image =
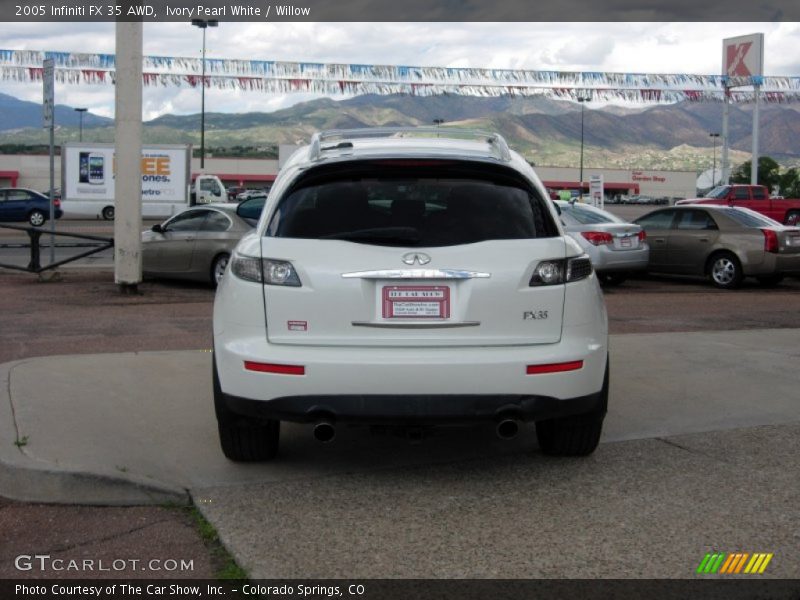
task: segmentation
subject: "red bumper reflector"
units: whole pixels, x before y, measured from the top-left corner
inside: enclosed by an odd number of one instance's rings
[[[528,365],[526,368],[526,374],[530,375],[570,371],[581,369],[583,366],[583,360],[576,361],[539,365]]]
[[[305,367],[303,366],[262,363],[249,361],[245,361],[244,364],[246,370],[269,373],[292,375],[305,375]]]

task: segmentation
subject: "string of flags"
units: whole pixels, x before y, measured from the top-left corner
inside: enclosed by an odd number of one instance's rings
[[[771,103],[800,102],[800,77],[790,76],[743,77],[731,78],[718,75],[662,74],[548,71],[507,69],[458,68],[264,61],[233,59],[206,59],[206,77],[202,76],[202,60],[194,58],[145,56],[144,61],[143,85],[150,87],[199,87],[273,93],[309,92],[327,95],[404,94],[421,96],[456,95],[484,97],[511,96],[540,96],[574,100],[581,98],[598,101],[621,100],[640,103],[701,102],[722,102],[727,94],[733,103],[753,102],[754,93],[741,87],[761,86],[761,100]],[[100,54],[0,49],[0,80],[30,82],[42,80],[42,61],[46,58],[55,59],[55,81],[64,84],[114,85],[115,56],[111,54]]]

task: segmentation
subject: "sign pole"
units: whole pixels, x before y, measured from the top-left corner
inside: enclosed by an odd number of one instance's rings
[[[49,200],[50,242],[50,264],[55,263],[55,220],[54,197],[54,67],[54,59],[50,58],[43,61],[43,96],[44,126],[49,129],[49,190],[48,194]]]
[[[729,177],[730,173],[729,162],[729,108],[730,104],[729,93],[729,89],[725,83],[724,92],[724,99],[722,119],[722,138],[721,163],[721,178],[719,181],[720,185],[725,185],[729,184]]]
[[[137,293],[142,276],[141,234],[142,216],[142,79],[143,57],[143,24],[139,22],[116,22],[116,61],[115,126],[116,137],[115,152],[116,171],[115,176],[115,211],[114,226],[115,248],[115,281],[122,293]]]
[[[756,185],[758,181],[759,145],[759,124],[760,86],[755,84],[754,89],[755,105],[753,115],[752,142],[751,182],[751,185]]]

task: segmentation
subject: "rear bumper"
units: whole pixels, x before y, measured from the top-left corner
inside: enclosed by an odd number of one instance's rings
[[[764,253],[764,260],[760,263],[753,265],[744,265],[744,274],[752,276],[777,274],[784,275],[796,275],[800,274],[800,253],[794,254],[786,254]]]
[[[540,420],[566,416],[601,410],[605,411],[608,395],[601,390],[595,394],[564,400],[546,396],[486,395],[346,395],[282,397],[266,402],[224,395],[224,401],[229,410],[238,414],[261,419],[273,419],[305,423],[326,419],[338,422],[401,424],[427,423],[436,424],[494,420],[512,418],[524,421]]]
[[[649,261],[649,247],[645,245],[639,248],[631,250],[616,250],[610,249],[604,246],[598,247],[596,252],[590,255],[592,259],[595,270],[600,273],[646,271]]]
[[[605,402],[603,386],[608,354],[607,333],[602,323],[565,328],[560,343],[540,346],[424,348],[364,348],[279,346],[270,344],[262,337],[247,337],[229,329],[215,334],[215,357],[221,389],[221,398],[232,412],[250,416],[300,422],[329,418],[345,422],[426,422],[439,423],[497,419],[506,415],[522,420],[539,420],[591,411]],[[244,361],[303,366],[303,375],[258,372],[245,369]],[[528,375],[526,365],[543,365],[582,360],[582,366],[575,370]]]

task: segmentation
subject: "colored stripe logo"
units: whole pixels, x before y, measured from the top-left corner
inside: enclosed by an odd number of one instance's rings
[[[774,555],[773,553],[707,553],[697,568],[696,573],[701,574],[763,574]]]

